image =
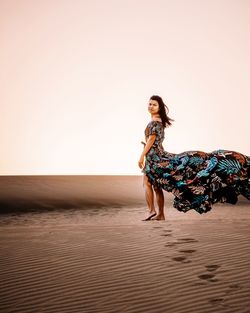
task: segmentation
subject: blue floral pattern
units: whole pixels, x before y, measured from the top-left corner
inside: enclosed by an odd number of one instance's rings
[[[201,214],[211,210],[213,204],[218,202],[236,204],[238,200],[238,195],[242,195],[250,201],[250,157],[238,152],[220,149],[208,153],[201,151],[185,151],[178,154],[166,152],[162,145],[164,138],[164,129],[161,121],[150,121],[145,130],[145,141],[152,134],[157,135],[154,143],[148,152],[145,159],[145,165],[141,172],[146,174],[151,184],[155,187],[161,188],[174,194],[173,206],[180,211],[186,212],[192,208]]]

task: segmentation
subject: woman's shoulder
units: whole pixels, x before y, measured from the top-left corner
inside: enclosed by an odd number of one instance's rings
[[[162,121],[160,120],[150,120],[148,124],[162,124]]]
[[[155,120],[150,120],[147,125],[145,131],[146,132],[154,132],[160,134],[164,131],[163,125],[162,122]]]
[[[154,127],[159,128],[159,129],[163,127],[163,125],[161,121],[157,120],[150,120],[147,126],[150,127]]]

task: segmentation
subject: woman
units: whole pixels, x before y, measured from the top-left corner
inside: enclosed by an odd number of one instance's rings
[[[151,115],[151,120],[144,131],[146,143],[142,142],[144,144],[144,148],[138,163],[143,173],[143,186],[145,190],[145,196],[149,211],[149,216],[144,220],[165,220],[164,209],[164,198],[163,189],[175,195],[173,206],[184,213],[191,209],[195,209],[199,213],[205,213],[212,209],[212,203],[221,202],[227,202],[232,204],[236,204],[240,193],[250,201],[250,157],[240,153],[232,151],[219,149],[210,153],[206,153],[202,151],[186,151],[179,154],[171,153],[164,151],[162,144],[164,137],[164,128],[171,125],[172,119],[168,117],[168,109],[161,97],[154,95],[149,99],[148,109]],[[157,214],[154,204],[154,191],[155,193],[159,211]]]

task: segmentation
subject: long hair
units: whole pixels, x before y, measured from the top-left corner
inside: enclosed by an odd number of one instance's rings
[[[166,127],[166,123],[169,127],[170,126],[172,125],[171,121],[175,121],[169,117],[168,116],[169,110],[168,108],[163,101],[161,97],[157,95],[154,95],[150,97],[150,100],[156,100],[158,102],[159,106],[159,114],[161,118],[164,129]]]

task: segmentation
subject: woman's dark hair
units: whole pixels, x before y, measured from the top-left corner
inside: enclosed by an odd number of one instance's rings
[[[170,126],[172,125],[171,121],[175,121],[169,117],[168,116],[169,110],[167,106],[164,103],[161,97],[156,95],[154,95],[150,97],[150,100],[156,100],[158,102],[159,106],[159,114],[161,118],[164,129],[166,127],[166,123],[169,127]]]

